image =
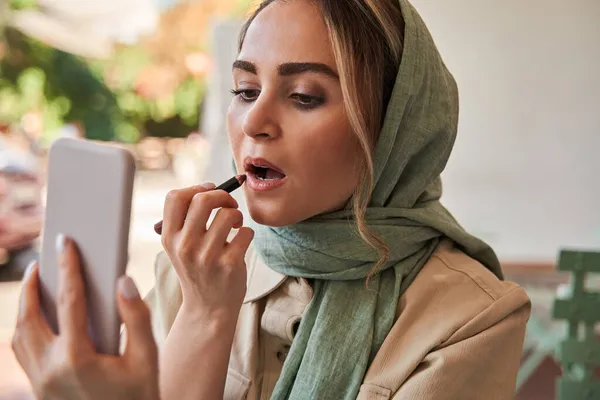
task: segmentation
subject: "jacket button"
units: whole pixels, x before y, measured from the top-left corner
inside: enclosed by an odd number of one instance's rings
[[[286,359],[289,352],[290,346],[285,345],[281,350],[277,351],[276,355],[278,360],[282,363],[284,363]]]

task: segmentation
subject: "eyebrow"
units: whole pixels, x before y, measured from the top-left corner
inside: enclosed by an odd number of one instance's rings
[[[325,74],[337,79],[339,78],[336,72],[333,71],[330,67],[325,64],[319,63],[284,63],[286,64],[281,64],[278,68],[279,75],[283,76],[287,76],[299,74],[307,72],[311,72]]]
[[[278,72],[280,76],[290,76],[309,72],[325,74],[336,79],[340,79],[337,73],[327,65],[322,63],[303,62],[301,63],[285,63],[278,66]],[[258,70],[255,64],[242,60],[236,60],[233,64],[233,69],[239,69],[255,75],[258,75]]]
[[[233,69],[237,69],[245,71],[249,73],[257,75],[257,69],[254,63],[242,60],[235,60],[233,64]]]

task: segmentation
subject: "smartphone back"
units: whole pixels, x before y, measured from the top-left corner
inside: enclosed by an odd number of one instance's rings
[[[116,306],[116,283],[118,278],[125,273],[128,257],[128,243],[135,164],[133,157],[127,150],[83,140],[62,138],[55,141],[50,150],[48,166],[48,188],[40,265],[41,297],[43,310],[52,328],[57,332],[56,300],[58,293],[58,269],[55,245],[57,235],[61,233],[71,238],[76,242],[81,258],[82,271],[86,288],[86,296],[90,333],[99,352],[107,354],[118,354],[120,322]]]

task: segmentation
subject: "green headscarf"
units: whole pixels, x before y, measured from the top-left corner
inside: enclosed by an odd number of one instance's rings
[[[465,232],[439,201],[442,192],[440,175],[446,164],[456,137],[458,116],[458,93],[455,81],[446,68],[427,28],[417,12],[407,0],[399,0],[405,24],[403,57],[375,151],[375,183],[371,201],[366,214],[368,224],[384,239],[390,250],[390,261],[381,272],[371,279],[367,289],[365,279],[378,260],[378,254],[359,238],[351,221],[352,211],[348,209],[320,216],[283,228],[257,227],[254,245],[265,262],[271,269],[289,276],[314,278],[314,297],[305,312],[273,394],[272,399],[355,399],[367,369],[392,327],[400,296],[428,260],[442,239],[448,237],[468,254],[482,263],[501,279],[502,275],[498,260],[489,246]]]

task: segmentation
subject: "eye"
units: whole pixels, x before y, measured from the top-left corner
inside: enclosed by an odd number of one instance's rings
[[[261,91],[253,89],[238,90],[234,89],[230,91],[234,96],[239,98],[241,101],[246,102],[250,102],[255,101],[258,97]]]
[[[303,109],[313,109],[318,107],[323,104],[324,104],[325,100],[323,97],[309,95],[298,93],[293,93],[290,97],[296,101],[297,106]]]

